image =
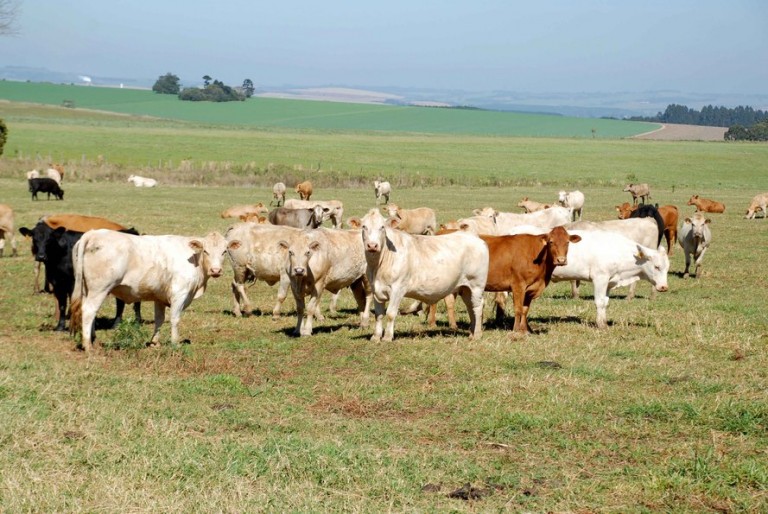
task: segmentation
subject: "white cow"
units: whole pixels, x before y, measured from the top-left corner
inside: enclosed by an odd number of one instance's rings
[[[318,205],[322,207],[323,211],[323,221],[331,220],[333,224],[334,228],[342,228],[344,207],[342,202],[337,200],[319,201],[314,201],[294,199],[289,199],[284,201],[284,207],[291,209],[311,209]]]
[[[703,257],[711,243],[711,231],[709,227],[711,220],[707,218],[700,212],[696,212],[690,217],[686,218],[678,234],[678,240],[684,251],[685,255],[685,263],[684,278],[689,277],[689,269],[691,262],[691,256],[693,256],[695,263],[695,277],[700,277]]]
[[[494,219],[486,216],[477,216],[477,215],[442,224],[440,226],[441,230],[461,230],[472,233],[476,235],[497,235],[498,231]]]
[[[127,181],[133,183],[135,187],[147,187],[149,188],[157,186],[157,180],[150,178],[143,177],[135,175],[130,175]]]
[[[59,170],[54,168],[48,168],[46,171],[46,177],[50,178],[57,182],[57,184],[61,185],[62,178],[61,174]]]
[[[9,239],[12,250],[12,256],[17,256],[17,243],[15,238],[14,223],[14,211],[8,204],[0,204],[0,257],[2,257],[4,253],[5,243],[6,238]]]
[[[298,336],[307,336],[312,335],[314,315],[319,311],[319,304],[322,293],[326,289],[334,294],[338,294],[342,288],[350,287],[357,302],[361,328],[365,328],[369,325],[371,297],[365,274],[366,270],[366,262],[360,230],[343,231],[321,228],[314,230],[304,230],[290,240],[282,240],[277,243],[283,254],[285,271],[290,277],[291,288],[296,302],[297,322],[294,334]],[[309,305],[305,308],[305,298],[310,295]]]
[[[436,213],[433,209],[426,207],[422,207],[411,209],[404,209],[393,203],[386,206],[389,217],[388,223],[391,228],[396,228],[406,233],[420,235],[433,235],[437,229]]]
[[[85,350],[90,351],[96,314],[107,295],[111,294],[127,303],[146,301],[155,301],[155,327],[151,342],[156,345],[159,341],[159,331],[165,319],[165,308],[170,306],[171,340],[174,344],[179,342],[178,324],[183,311],[193,300],[203,295],[209,277],[219,277],[222,272],[222,263],[227,250],[227,242],[221,234],[213,232],[204,237],[197,238],[172,235],[150,236],[136,236],[104,229],[86,232],[74,247],[73,256],[75,282],[71,306],[71,327],[76,331],[78,327],[82,329],[82,343]]]
[[[412,235],[388,227],[385,219],[377,209],[371,209],[362,220],[362,237],[367,265],[367,277],[373,291],[376,322],[372,341],[385,341],[392,341],[394,336],[394,323],[403,297],[409,297],[431,305],[454,292],[458,292],[466,304],[470,319],[470,338],[479,339],[482,333],[483,292],[486,284],[489,265],[489,253],[487,245],[480,239],[470,234],[460,231],[438,237]],[[384,302],[389,302],[386,308],[387,326],[383,331]]]
[[[377,202],[382,196],[384,199],[384,203],[387,204],[391,193],[391,184],[387,181],[380,181],[376,180],[374,183],[374,187],[375,195]]]
[[[270,203],[271,206],[276,200],[276,206],[279,207],[285,203],[286,185],[282,182],[278,182],[273,185],[273,199]]]
[[[474,210],[475,216],[484,216],[493,220],[496,227],[496,232],[488,235],[508,235],[513,228],[520,225],[531,225],[540,227],[544,229],[550,229],[567,223],[571,221],[572,214],[571,209],[559,206],[551,206],[553,207],[539,211],[528,213],[518,213],[500,212],[490,207]]]
[[[33,170],[27,172],[26,175],[27,180],[29,180],[35,178],[40,178],[40,173],[37,169],[33,169]]]
[[[751,219],[756,218],[756,212],[761,209],[763,213],[763,219],[768,218],[768,192],[756,195],[752,200],[744,217],[746,219]]]
[[[668,291],[667,276],[669,268],[669,259],[663,247],[656,250],[639,244],[617,233],[601,231],[568,230],[569,234],[578,235],[582,238],[580,244],[569,246],[567,265],[555,267],[552,277],[553,282],[580,280],[593,282],[594,288],[594,299],[597,310],[597,328],[607,328],[607,309],[610,291],[616,287],[626,286],[641,279],[647,280],[660,292]]]
[[[577,190],[568,192],[564,191],[559,191],[558,196],[558,202],[561,206],[572,209],[572,220],[574,221],[582,219],[582,212],[585,199],[584,194]]]

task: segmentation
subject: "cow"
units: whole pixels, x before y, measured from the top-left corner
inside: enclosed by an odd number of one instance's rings
[[[388,223],[391,228],[396,228],[409,234],[422,235],[432,235],[436,232],[437,226],[435,211],[431,208],[425,207],[410,209],[404,209],[393,203],[386,206],[389,217]]]
[[[254,214],[259,215],[268,213],[269,209],[260,202],[256,204],[242,205],[236,205],[226,209],[220,213],[220,218],[241,218],[250,214]]]
[[[313,188],[311,182],[307,180],[296,185],[295,188],[295,192],[298,193],[301,200],[309,200],[313,192]]]
[[[650,192],[650,187],[646,182],[641,184],[628,184],[624,187],[623,192],[628,192],[632,195],[633,201],[633,205],[638,203],[638,198],[640,198],[640,203],[645,203],[649,199],[651,199]]]
[[[522,207],[525,213],[535,212],[549,208],[552,205],[537,202],[529,199],[528,197],[524,197],[517,205],[517,207]]]
[[[209,278],[221,276],[223,259],[228,249],[228,242],[220,233],[213,232],[201,238],[172,235],[148,236],[133,236],[112,231],[100,229],[87,232],[75,246],[73,257],[75,273],[75,284],[72,298],[71,327],[73,333],[80,329],[82,333],[82,344],[85,351],[91,350],[94,333],[93,321],[106,296],[110,293],[126,302],[155,301],[155,325],[150,344],[159,344],[159,331],[165,319],[165,308],[170,306],[171,340],[174,344],[180,342],[178,325],[182,313],[189,304],[204,293]]]
[[[764,220],[768,215],[768,192],[756,195],[752,200],[744,217],[746,219],[751,219],[756,218],[756,213],[758,210],[762,210]]]
[[[560,225],[570,222],[572,218],[572,214],[571,209],[559,206],[553,206],[545,210],[529,213],[516,213],[500,212],[490,207],[486,207],[482,209],[477,209],[473,211],[476,216],[485,216],[493,220],[495,226],[495,230],[492,235],[509,235],[514,228],[521,225],[531,225],[540,227],[544,229],[550,229]]]
[[[664,248],[655,249],[641,245],[619,234],[606,231],[588,231],[570,230],[569,234],[581,236],[581,243],[569,247],[567,265],[555,267],[552,276],[552,282],[569,281],[591,281],[594,287],[594,300],[597,310],[596,324],[599,329],[607,328],[607,309],[610,291],[616,287],[627,286],[640,279],[648,280],[660,293],[668,290],[667,275],[669,268],[669,259]]]
[[[28,180],[29,190],[32,195],[32,200],[37,200],[37,196],[38,192],[42,192],[47,193],[47,198],[49,201],[52,193],[59,200],[63,200],[64,195],[64,191],[55,180],[45,177],[40,178],[33,178]]]
[[[686,205],[695,206],[696,210],[695,212],[718,213],[724,213],[725,209],[725,205],[722,203],[714,200],[702,198],[698,195],[692,195]]]
[[[251,222],[259,224],[270,224],[266,216],[262,216],[256,213],[246,213],[248,214],[243,214],[239,216],[240,221],[245,222]]]
[[[271,224],[276,225],[290,226],[296,228],[317,228],[323,223],[323,208],[316,204],[313,208],[305,209],[295,209],[283,207],[276,208],[269,212],[268,219]]]
[[[46,170],[46,177],[56,181],[57,184],[61,185],[62,177],[63,179],[62,174],[58,169],[51,167]]]
[[[12,249],[12,256],[14,257],[18,255],[17,248],[17,243],[15,238],[14,223],[14,211],[8,204],[0,204],[0,257],[3,257],[6,241],[7,238]]]
[[[24,227],[19,228],[21,233],[32,240],[32,249],[36,261],[45,265],[45,276],[46,290],[52,293],[56,302],[56,331],[64,331],[68,299],[72,296],[75,279],[72,257],[74,245],[80,240],[84,232],[69,230],[61,226],[54,228],[50,227],[43,218],[31,229]],[[124,303],[118,299],[117,304],[116,317],[112,326],[117,326],[121,320],[124,307]],[[137,320],[141,320],[140,309],[140,304],[134,306]],[[122,229],[121,231],[129,234],[138,235],[135,229]]]
[[[273,185],[272,191],[273,193],[273,199],[270,203],[270,207],[275,201],[277,207],[284,205],[286,198],[285,199],[286,189],[286,185],[282,182],[278,182]]]
[[[334,228],[342,228],[344,208],[343,204],[340,200],[317,201],[313,201],[294,199],[289,199],[284,202],[284,207],[294,209],[311,209],[318,205],[322,207],[323,211],[323,221],[331,220],[333,224]]]
[[[483,293],[488,275],[489,252],[485,242],[473,235],[460,231],[439,237],[412,235],[389,227],[378,209],[371,209],[362,219],[362,239],[365,252],[367,279],[372,288],[376,321],[372,341],[392,341],[394,337],[394,324],[402,299],[406,296],[432,305],[453,292],[458,292],[467,306],[470,320],[470,339],[479,339],[482,334]],[[385,302],[389,302],[386,308],[387,325],[384,331]]]
[[[561,190],[558,194],[558,199],[557,203],[561,206],[572,209],[572,221],[581,220],[585,198],[583,193],[577,190],[568,192]]]
[[[662,220],[664,228],[663,235],[666,239],[668,256],[671,256],[673,252],[677,238],[677,229],[679,217],[679,209],[674,205],[670,205],[658,206],[657,203],[656,208]],[[615,207],[618,213],[619,220],[631,218],[633,212],[637,210],[640,206],[632,206],[627,202]],[[651,215],[655,221],[656,219],[655,215],[649,209],[642,212]]]
[[[444,223],[440,225],[440,230],[461,230],[472,233],[476,235],[495,235],[498,233],[496,224],[494,219],[484,216],[475,215],[470,217],[464,218],[454,221]]]
[[[64,170],[63,165],[56,163],[50,165],[46,172],[48,177],[54,178],[58,177],[58,182],[62,181],[65,175],[65,171]]]
[[[374,183],[374,189],[376,201],[378,202],[380,198],[384,197],[384,203],[388,204],[391,191],[391,184],[387,181],[383,181],[376,180]]]
[[[157,180],[152,178],[147,178],[132,174],[128,177],[127,181],[133,183],[135,187],[144,187],[151,188],[157,186]]]
[[[709,226],[711,221],[702,214],[698,212],[685,219],[678,236],[678,240],[685,254],[685,269],[683,275],[684,279],[689,277],[689,269],[691,262],[691,256],[695,261],[695,276],[699,279],[701,270],[703,257],[711,243],[711,231]]]
[[[35,178],[40,178],[40,173],[37,169],[33,169],[33,170],[27,172],[26,175],[27,180]]]
[[[311,336],[313,329],[313,319],[319,311],[319,304],[322,293],[327,290],[334,294],[338,294],[342,288],[350,287],[355,297],[360,315],[360,327],[365,329],[369,325],[371,297],[366,277],[366,262],[360,230],[343,231],[322,228],[315,230],[305,230],[290,240],[281,240],[277,243],[283,254],[285,271],[290,278],[291,289],[296,302],[297,322],[294,333],[297,336]],[[306,295],[311,296],[307,307],[305,300]]]

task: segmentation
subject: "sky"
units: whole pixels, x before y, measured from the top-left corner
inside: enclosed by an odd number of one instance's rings
[[[225,0],[221,2],[194,0],[133,0],[127,3],[104,0],[19,0],[18,35],[0,37],[0,66],[29,66],[93,76],[155,79],[169,72],[179,76],[184,86],[198,85],[205,74],[231,85],[239,85],[248,77],[255,85],[336,86],[371,88],[375,86],[480,91],[573,92],[673,91],[760,94],[768,93],[768,1],[762,0],[465,0],[391,0],[372,2],[361,0]]]

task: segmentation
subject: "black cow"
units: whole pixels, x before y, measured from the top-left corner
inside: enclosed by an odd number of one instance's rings
[[[295,209],[279,207],[269,212],[268,217],[270,223],[274,225],[280,225],[289,226],[302,229],[307,228],[317,228],[323,223],[323,209],[321,205],[316,205],[310,209]]]
[[[37,201],[37,192],[44,192],[48,194],[48,201],[50,198],[51,193],[60,200],[63,200],[64,192],[56,181],[50,178],[33,178],[28,180],[29,190],[32,194],[32,199]]]
[[[83,232],[69,231],[62,227],[53,230],[43,221],[39,221],[32,230],[25,227],[19,229],[20,233],[32,239],[32,250],[36,261],[41,262],[45,265],[45,291],[53,294],[56,301],[56,331],[66,331],[65,324],[67,304],[73,292],[75,279],[72,259],[73,247],[82,236]],[[116,316],[113,324],[114,328],[121,322],[125,304],[122,300],[116,299]],[[137,321],[141,321],[140,303],[134,303],[134,309]],[[138,235],[137,231],[132,228],[120,232]]]
[[[638,218],[651,217],[656,221],[658,229],[658,234],[657,248],[661,241],[664,235],[665,225],[664,220],[658,210],[658,204],[655,206],[648,204],[642,204],[630,214],[630,218]]]

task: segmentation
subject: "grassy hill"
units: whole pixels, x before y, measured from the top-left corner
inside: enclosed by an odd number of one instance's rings
[[[528,136],[535,137],[619,138],[629,137],[658,128],[657,124],[601,119],[575,118],[550,115],[455,109],[256,98],[241,102],[216,103],[202,102],[183,102],[173,95],[159,95],[147,90],[90,87],[42,83],[0,81],[0,99],[54,105],[69,103],[79,109],[90,109],[203,123],[269,128],[309,129],[343,131],[373,131],[484,135]]]

